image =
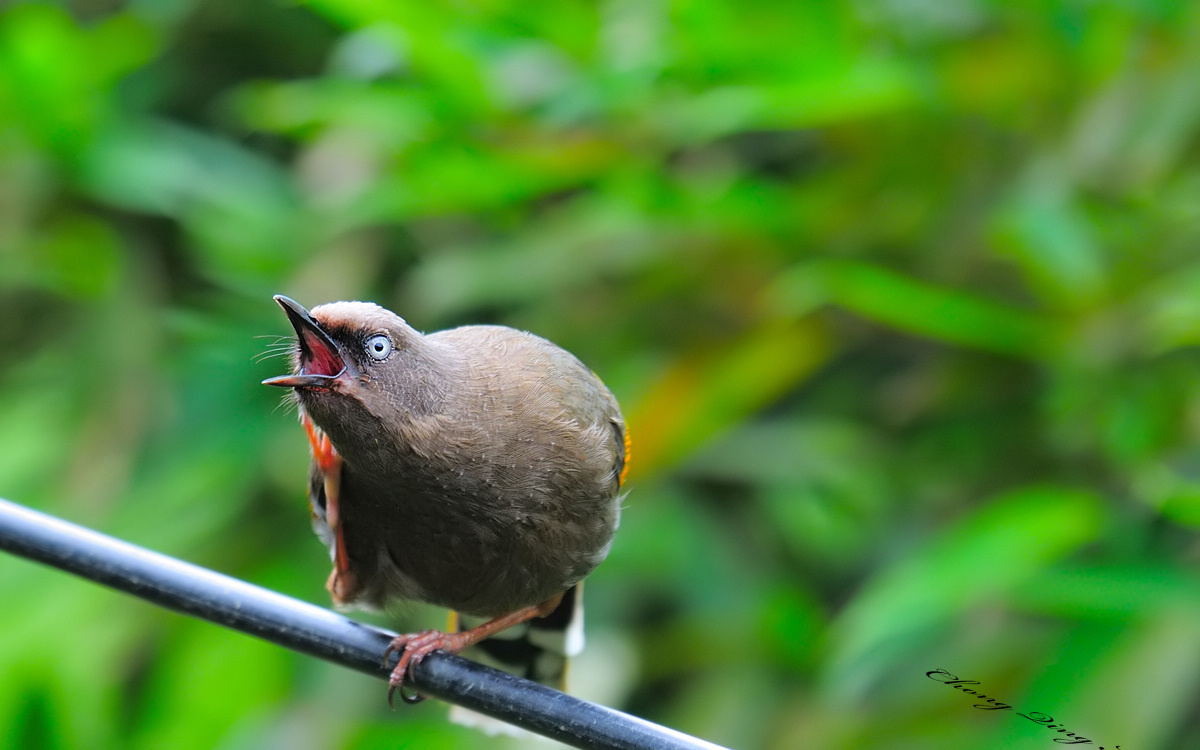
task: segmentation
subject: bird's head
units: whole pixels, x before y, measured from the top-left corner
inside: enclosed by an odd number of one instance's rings
[[[292,358],[293,373],[265,379],[263,384],[294,389],[299,401],[324,430],[340,433],[335,423],[348,420],[361,421],[371,415],[376,420],[390,421],[406,412],[428,411],[441,396],[437,354],[422,335],[396,314],[373,303],[359,302],[336,302],[320,305],[310,311],[286,296],[276,295],[274,299],[285,311],[296,333],[296,346]]]

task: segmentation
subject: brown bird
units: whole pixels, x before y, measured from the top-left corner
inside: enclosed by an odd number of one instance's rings
[[[514,625],[533,620],[523,643],[488,641],[480,645],[533,678],[549,683],[561,679],[567,653],[561,634],[580,628],[579,583],[607,556],[617,526],[627,453],[626,430],[617,401],[597,376],[567,351],[533,334],[502,326],[474,325],[423,335],[394,313],[369,302],[334,302],[307,311],[288,297],[275,296],[297,333],[292,374],[266,379],[264,384],[292,388],[313,450],[309,494],[315,530],[331,550],[334,567],[326,585],[336,605],[379,609],[396,599],[427,602],[486,621],[460,632],[425,631],[396,637],[387,653],[404,649],[390,679],[389,701],[407,671],[435,649],[456,653]],[[559,633],[560,659],[547,659],[547,630]]]

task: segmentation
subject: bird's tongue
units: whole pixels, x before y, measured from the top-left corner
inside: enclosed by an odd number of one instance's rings
[[[301,370],[303,374],[335,376],[341,373],[345,368],[345,364],[338,352],[330,347],[327,339],[314,331],[303,327],[299,332],[301,349]]]

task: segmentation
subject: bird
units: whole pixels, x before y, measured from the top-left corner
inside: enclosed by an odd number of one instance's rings
[[[422,699],[405,693],[402,681],[423,658],[437,650],[455,654],[476,645],[524,675],[561,689],[566,657],[582,646],[581,582],[608,556],[618,526],[629,455],[629,435],[618,402],[600,378],[571,353],[532,333],[500,325],[469,325],[423,334],[393,312],[371,302],[341,301],[318,305],[310,311],[284,295],[275,296],[295,331],[291,373],[263,380],[266,385],[291,389],[312,450],[308,492],[314,530],[329,549],[334,568],[325,584],[337,608],[381,610],[400,600],[430,603],[451,610],[451,627],[396,636],[383,656],[400,653],[389,680],[388,703],[397,689],[408,703]],[[521,623],[530,623],[521,643],[486,639]],[[465,629],[457,627],[468,620],[480,623]]]

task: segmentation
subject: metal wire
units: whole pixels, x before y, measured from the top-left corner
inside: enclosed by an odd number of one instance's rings
[[[382,654],[394,633],[359,623],[333,612],[116,539],[0,498],[0,548],[144,599],[158,605],[262,638],[279,645],[385,680],[391,669],[382,665]],[[454,656],[435,652],[420,663],[413,673],[413,687],[420,692],[459,705],[576,747],[669,750],[721,750],[717,745]]]

